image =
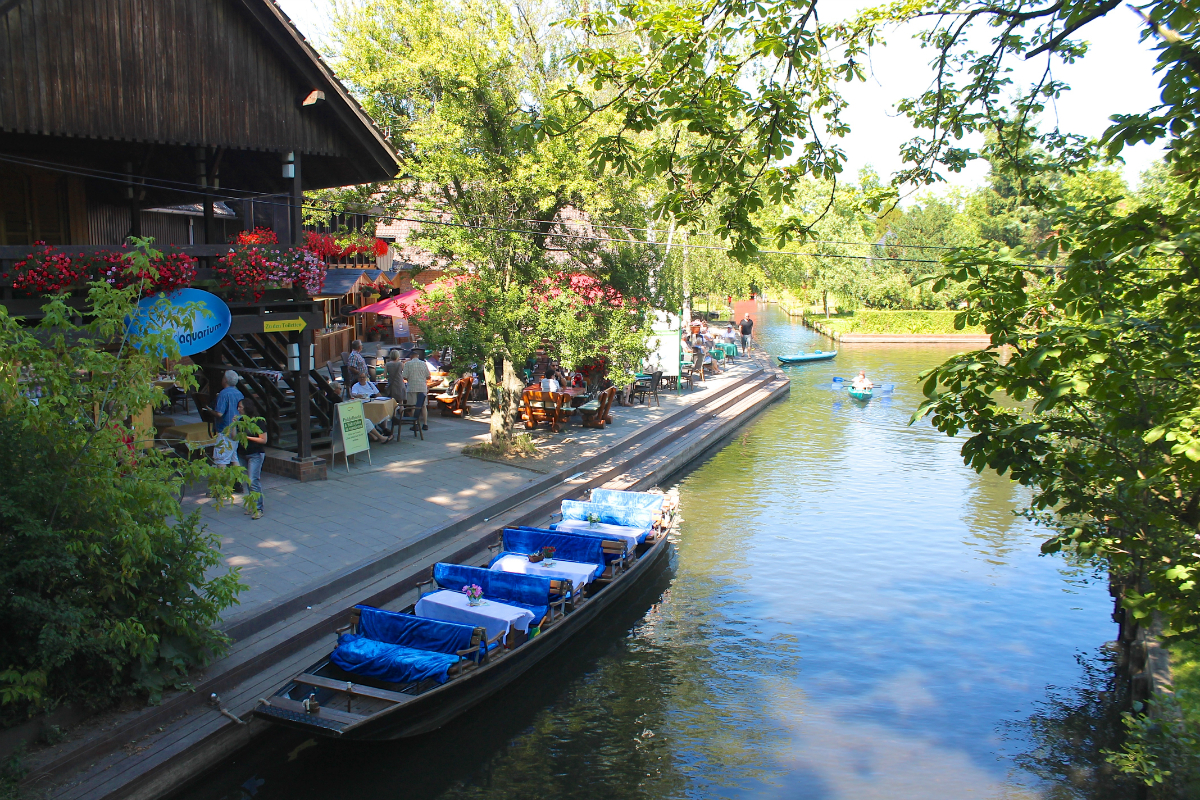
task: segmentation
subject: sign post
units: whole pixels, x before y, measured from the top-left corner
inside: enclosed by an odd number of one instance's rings
[[[295,318],[293,319],[267,320],[263,322],[264,332],[268,333],[275,332],[281,332],[302,331],[306,326],[306,322],[301,318]]]
[[[339,449],[340,438],[340,448],[345,454],[347,470],[349,472],[349,456],[365,450],[368,454],[368,459],[371,464],[369,440],[366,430],[363,412],[363,406],[361,401],[347,401],[335,405],[336,429],[340,435],[334,438],[331,458],[335,457]]]

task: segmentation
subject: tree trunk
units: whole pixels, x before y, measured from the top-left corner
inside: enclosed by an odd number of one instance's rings
[[[828,299],[828,291],[823,289],[823,295],[824,313],[827,320],[830,318],[830,315]]]
[[[519,406],[524,388],[524,383],[516,373],[513,363],[506,358],[484,359],[484,370],[489,392],[489,399],[491,412],[490,421],[491,442],[495,444],[511,441],[515,423],[519,418]]]

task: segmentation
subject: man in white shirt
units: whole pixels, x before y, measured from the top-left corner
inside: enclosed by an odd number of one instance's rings
[[[414,349],[412,358],[403,365],[402,376],[406,386],[406,407],[420,408],[422,430],[428,430],[427,419],[426,397],[428,393],[428,383],[431,378],[431,373],[425,361],[425,351],[421,349]]]
[[[368,380],[366,373],[360,373],[358,381],[351,386],[350,395],[352,399],[358,399],[369,400],[378,395],[379,391],[375,384]]]

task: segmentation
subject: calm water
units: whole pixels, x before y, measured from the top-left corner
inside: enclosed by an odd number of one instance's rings
[[[532,672],[507,696],[486,704],[452,727],[416,741],[349,745],[278,733],[233,759],[186,794],[187,799],[340,800],[588,797],[607,798],[998,798],[1121,796],[1095,771],[1097,731],[1113,720],[1101,644],[1115,636],[1105,584],[1059,559],[1038,556],[1039,532],[1012,511],[1021,506],[1024,492],[1002,477],[976,474],[961,464],[958,443],[908,419],[919,398],[914,375],[954,352],[940,347],[846,347],[835,363],[791,368],[792,392],[679,483],[685,519],[674,557],[642,594],[589,641]],[[759,328],[771,353],[822,347],[820,338],[768,309]],[[849,376],[858,368],[897,389],[862,406],[828,390],[831,375]]]

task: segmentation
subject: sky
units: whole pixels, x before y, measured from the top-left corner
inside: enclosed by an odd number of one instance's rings
[[[1144,112],[1158,101],[1159,93],[1151,41],[1140,42],[1140,22],[1133,13],[1122,6],[1086,27],[1080,37],[1089,43],[1089,54],[1073,65],[1057,65],[1053,75],[1072,87],[1041,120],[1042,130],[1058,126],[1064,131],[1097,138],[1106,128],[1111,114]],[[853,181],[868,164],[885,178],[902,167],[898,148],[915,134],[913,130],[895,110],[897,100],[923,92],[931,83],[930,53],[921,49],[908,30],[894,31],[885,46],[873,51],[868,81],[843,86],[850,106],[844,117],[852,131],[841,143],[848,157],[845,175]],[[276,0],[305,36],[319,46],[326,31],[328,0]],[[1134,188],[1141,174],[1162,154],[1158,146],[1139,145],[1125,149],[1124,178]],[[946,187],[974,188],[986,180],[986,163],[977,160],[960,174],[948,174]],[[1013,79],[1018,83],[1033,81],[1045,66],[1044,59],[1020,65]],[[853,0],[835,0],[823,8],[828,22],[831,12],[844,8],[850,13],[869,4]],[[978,146],[982,141],[966,141],[966,146]]]

